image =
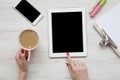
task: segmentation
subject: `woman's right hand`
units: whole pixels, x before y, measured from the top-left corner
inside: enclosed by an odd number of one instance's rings
[[[68,52],[67,54],[67,60],[66,64],[71,75],[73,79],[74,80],[88,80],[88,76],[87,67],[85,63],[80,61],[72,60]]]

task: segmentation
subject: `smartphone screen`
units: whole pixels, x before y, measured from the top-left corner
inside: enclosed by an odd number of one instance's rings
[[[36,19],[41,13],[32,6],[28,1],[24,0],[22,0],[15,8],[26,17],[29,21],[33,23]]]

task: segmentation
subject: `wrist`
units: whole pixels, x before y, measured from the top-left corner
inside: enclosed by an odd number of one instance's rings
[[[19,72],[19,80],[26,80],[27,74],[27,72]]]
[[[80,78],[78,79],[73,79],[76,80],[88,80],[88,78],[81,78],[83,79]]]

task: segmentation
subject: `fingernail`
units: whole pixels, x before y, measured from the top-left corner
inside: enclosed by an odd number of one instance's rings
[[[26,54],[25,57],[26,60],[28,60],[28,54]]]
[[[21,49],[21,53],[25,54],[24,53],[24,49]]]
[[[69,56],[69,52],[66,52],[66,55]]]
[[[67,66],[70,66],[68,65],[70,64],[66,63]]]

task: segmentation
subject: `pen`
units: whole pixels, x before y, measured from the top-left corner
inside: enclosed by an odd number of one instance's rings
[[[107,0],[101,0],[99,1],[98,1],[96,5],[93,9],[89,14],[91,15],[89,16],[93,18],[100,10],[104,5],[105,4]]]

